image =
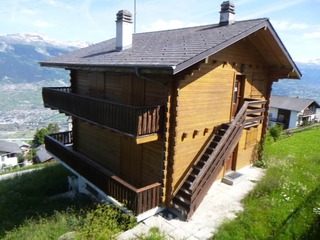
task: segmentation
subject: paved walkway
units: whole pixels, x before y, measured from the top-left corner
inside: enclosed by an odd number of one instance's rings
[[[236,217],[236,213],[243,210],[241,201],[249,191],[253,189],[255,182],[259,180],[264,174],[264,170],[259,168],[249,166],[237,171],[243,174],[237,183],[232,186],[227,185],[219,181],[215,182],[194,214],[188,222],[182,221],[176,218],[171,219],[171,220],[163,218],[160,214],[149,218],[140,223],[134,228],[119,235],[116,239],[120,240],[135,239],[142,234],[147,233],[151,227],[158,227],[165,235],[167,240],[198,240],[207,239],[211,237],[225,219],[231,219]]]

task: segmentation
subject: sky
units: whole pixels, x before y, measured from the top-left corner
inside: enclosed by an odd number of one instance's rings
[[[134,11],[134,0],[0,0],[0,35],[19,33],[41,33],[53,40],[62,41],[76,41],[96,43],[115,37],[115,27],[116,13],[120,10],[125,9],[136,13],[136,33],[217,23],[219,22],[220,5],[224,1],[209,0],[136,0],[136,11]],[[320,59],[320,0],[234,0],[236,21],[250,19],[266,17],[270,19],[271,23],[290,54],[295,61],[307,61]]]

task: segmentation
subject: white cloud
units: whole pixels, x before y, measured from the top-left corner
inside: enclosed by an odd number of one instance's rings
[[[247,13],[243,16],[246,16],[247,20],[249,18],[254,18],[263,16],[267,16],[268,14],[278,12],[282,10],[286,10],[291,7],[298,5],[307,1],[308,0],[293,0],[289,1],[280,1],[275,4],[272,0],[267,6],[263,6],[259,11],[258,9],[253,12],[249,13]]]
[[[47,28],[52,27],[55,25],[45,21],[39,21],[41,20],[37,21],[33,24],[37,27],[43,28]]]
[[[272,21],[272,22],[277,29],[282,30],[304,30],[309,28],[310,27],[306,24],[302,23],[296,23],[285,21]]]
[[[19,12],[19,14],[28,15],[33,15],[37,14],[37,11],[29,9],[20,9]]]
[[[44,0],[42,1],[52,6],[57,7],[63,8],[71,10],[75,9],[72,6],[67,4],[62,1],[58,0]]]
[[[319,29],[316,31],[303,34],[303,38],[308,39],[320,39],[320,29]]]

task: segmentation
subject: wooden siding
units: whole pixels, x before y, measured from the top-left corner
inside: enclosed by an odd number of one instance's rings
[[[166,101],[166,95],[167,91],[165,85],[160,83],[154,82],[139,78],[133,74],[126,74],[102,72],[76,71],[72,76],[72,88],[75,93],[88,96],[104,99],[108,101],[136,106],[163,105]],[[165,79],[169,77],[159,75],[154,78]]]
[[[245,40],[239,42],[212,56],[199,66],[199,70],[194,70],[182,80],[179,81],[177,101],[177,120],[173,169],[172,192],[177,188],[186,171],[196,158],[205,142],[212,132],[214,128],[231,120],[231,113],[232,99],[235,77],[237,74],[246,76],[244,91],[244,98],[250,98],[265,99],[267,93],[268,69],[263,58],[249,40]],[[245,148],[246,134],[243,134],[240,140],[236,169],[242,167],[251,163],[256,144],[254,144],[249,147]],[[259,142],[261,137],[261,125],[257,137],[257,142]]]
[[[75,149],[89,158],[105,167],[105,168],[137,187],[142,187],[157,182],[161,182],[162,176],[163,154],[163,141],[156,141],[139,145],[135,143],[134,139],[130,137],[122,135],[107,129],[100,128],[94,125],[82,121],[76,120],[77,123],[74,128],[74,136],[77,136]]]
[[[74,120],[74,127],[75,145],[78,151],[92,159],[135,186],[140,187],[157,182],[161,182],[163,176],[164,145],[161,139],[149,143],[137,144],[135,139],[114,131],[99,127],[93,125],[79,120]],[[165,85],[161,83],[153,82],[139,78],[133,74],[127,74],[100,72],[76,71],[71,74],[72,89],[79,94],[99,98],[118,103],[136,106],[148,106],[156,104],[160,104],[165,105],[167,100],[167,89]],[[153,77],[165,80],[168,77],[159,75]]]
[[[95,125],[91,124],[78,120],[73,120],[78,123],[74,125],[73,130],[75,139],[77,144],[76,145],[77,149],[76,150],[103,166],[107,169],[118,175],[120,174],[120,153],[121,140],[120,135],[114,132],[99,127]]]
[[[156,141],[145,144],[142,145],[143,150],[142,155],[142,184],[143,186],[151,184],[155,182],[160,182],[162,181],[163,173],[163,164],[164,158],[163,154],[164,150],[163,141]]]

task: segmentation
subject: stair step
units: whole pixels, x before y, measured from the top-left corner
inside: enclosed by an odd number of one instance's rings
[[[210,144],[209,146],[213,148],[215,148],[218,144],[219,143],[213,140]]]
[[[198,175],[193,172],[191,172],[189,176],[190,177],[191,177],[195,179],[197,176]]]
[[[233,172],[229,173],[225,176],[223,177],[221,181],[226,184],[229,185],[233,185],[241,181],[243,174],[242,174],[238,172]]]
[[[175,198],[179,198],[180,200],[185,202],[186,203],[190,204],[191,198],[191,194],[187,193],[183,191],[178,191],[177,196],[176,194]]]
[[[207,161],[202,159],[201,160],[197,162],[196,166],[199,166],[197,167],[202,168],[205,164]]]
[[[210,157],[212,155],[213,151],[208,149],[207,149],[203,155],[207,155],[205,156]]]
[[[222,136],[218,135],[215,135],[214,139],[213,140],[213,141],[218,142],[222,139]]]
[[[201,171],[201,168],[200,167],[196,165],[196,166],[193,167],[193,170],[197,172],[194,173],[197,174]]]
[[[225,123],[221,125],[220,128],[221,129],[228,129],[230,125],[230,124]]]
[[[244,128],[256,127],[257,126],[261,123],[258,122],[255,122],[251,123],[245,124]]]
[[[174,207],[182,211],[184,211],[189,212],[190,210],[190,204],[184,202],[177,198],[174,198],[173,201]]]
[[[186,193],[187,194],[191,195],[191,190],[188,189],[190,188],[183,185],[180,189],[179,192],[182,191]]]

